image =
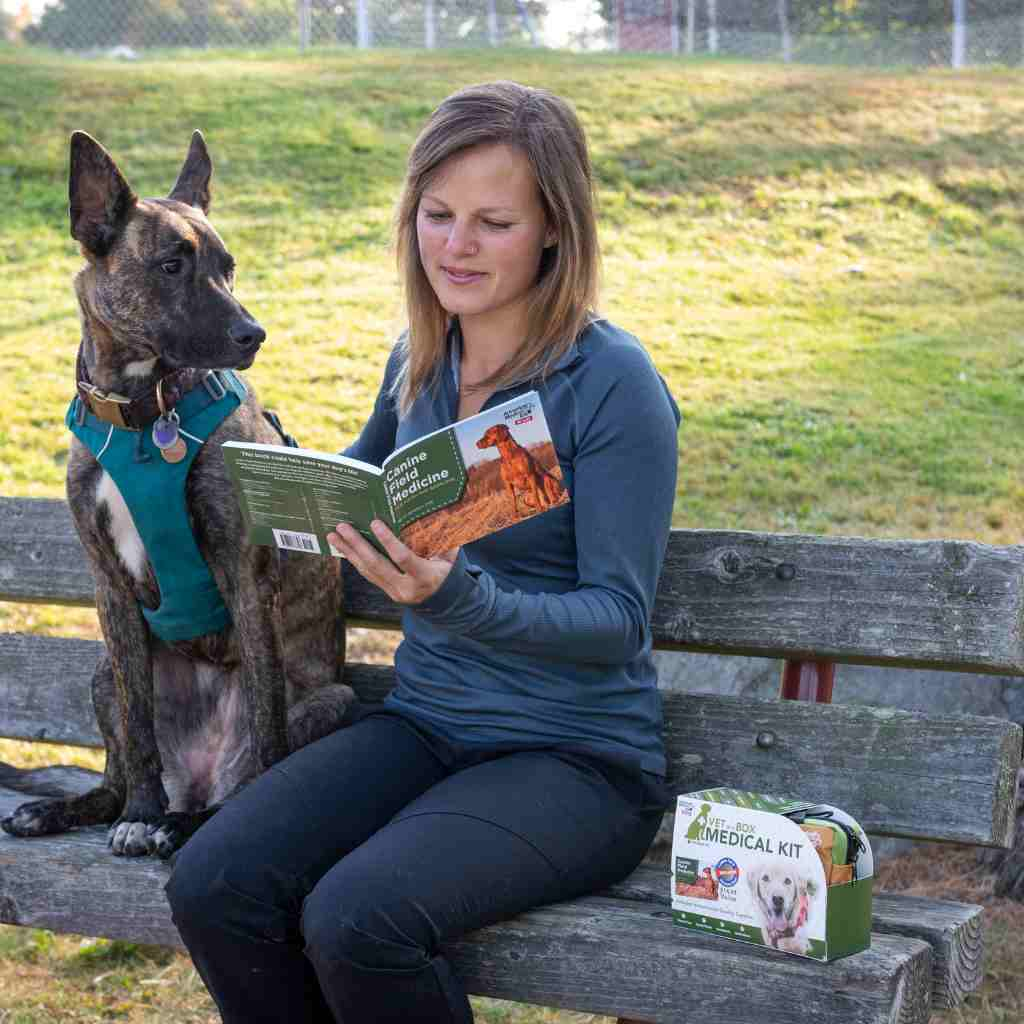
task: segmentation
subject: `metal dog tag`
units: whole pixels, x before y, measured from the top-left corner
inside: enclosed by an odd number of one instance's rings
[[[155,446],[162,450],[172,448],[179,439],[179,418],[173,410],[168,418],[162,415],[154,422],[152,429],[152,439]]]
[[[154,444],[160,451],[161,456],[167,463],[176,463],[181,461],[187,453],[187,446],[179,431],[179,417],[173,409],[168,418],[162,415],[154,422],[151,435]]]
[[[187,454],[187,446],[184,438],[178,437],[171,447],[160,450],[161,457],[168,463],[177,463],[184,459]]]

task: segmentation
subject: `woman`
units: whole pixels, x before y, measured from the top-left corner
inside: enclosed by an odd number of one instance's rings
[[[472,1022],[467,996],[439,949],[446,940],[530,908],[607,886],[636,867],[657,829],[666,799],[659,699],[650,651],[650,612],[667,540],[675,486],[677,409],[638,341],[594,314],[598,256],[589,160],[582,130],[568,105],[546,91],[498,82],[455,93],[434,112],[413,148],[398,214],[398,255],[404,278],[410,328],[391,354],[371,419],[346,454],[378,464],[397,446],[533,388],[539,390],[571,502],[441,557],[420,559],[378,522],[374,528],[390,560],[341,523],[330,539],[365,577],[406,608],[394,690],[382,708],[367,710],[355,724],[293,754],[228,803],[182,850],[167,889],[176,923],[226,1022]]]

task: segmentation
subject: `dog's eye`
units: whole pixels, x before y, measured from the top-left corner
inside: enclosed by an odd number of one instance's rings
[[[793,884],[791,879],[787,877],[787,878],[784,879],[784,884],[788,886]]]
[[[183,265],[183,259],[175,259],[167,260],[160,265],[163,272],[169,275],[174,275],[179,273]]]

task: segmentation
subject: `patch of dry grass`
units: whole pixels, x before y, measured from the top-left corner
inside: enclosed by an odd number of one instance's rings
[[[1012,900],[998,898],[993,895],[994,878],[990,871],[978,862],[976,849],[968,847],[934,844],[921,844],[907,855],[884,862],[877,872],[877,889],[982,905],[986,956],[983,985],[961,1007],[932,1015],[931,1024],[1017,1024],[1024,1019],[1024,962],[1021,957],[1021,942],[1024,935],[1024,906]]]

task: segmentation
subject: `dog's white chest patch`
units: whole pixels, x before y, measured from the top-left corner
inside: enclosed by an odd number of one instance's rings
[[[96,491],[97,504],[106,503],[110,514],[110,533],[118,556],[125,567],[137,580],[143,580],[146,572],[147,558],[144,546],[127,506],[114,480],[106,471],[102,470]]]

